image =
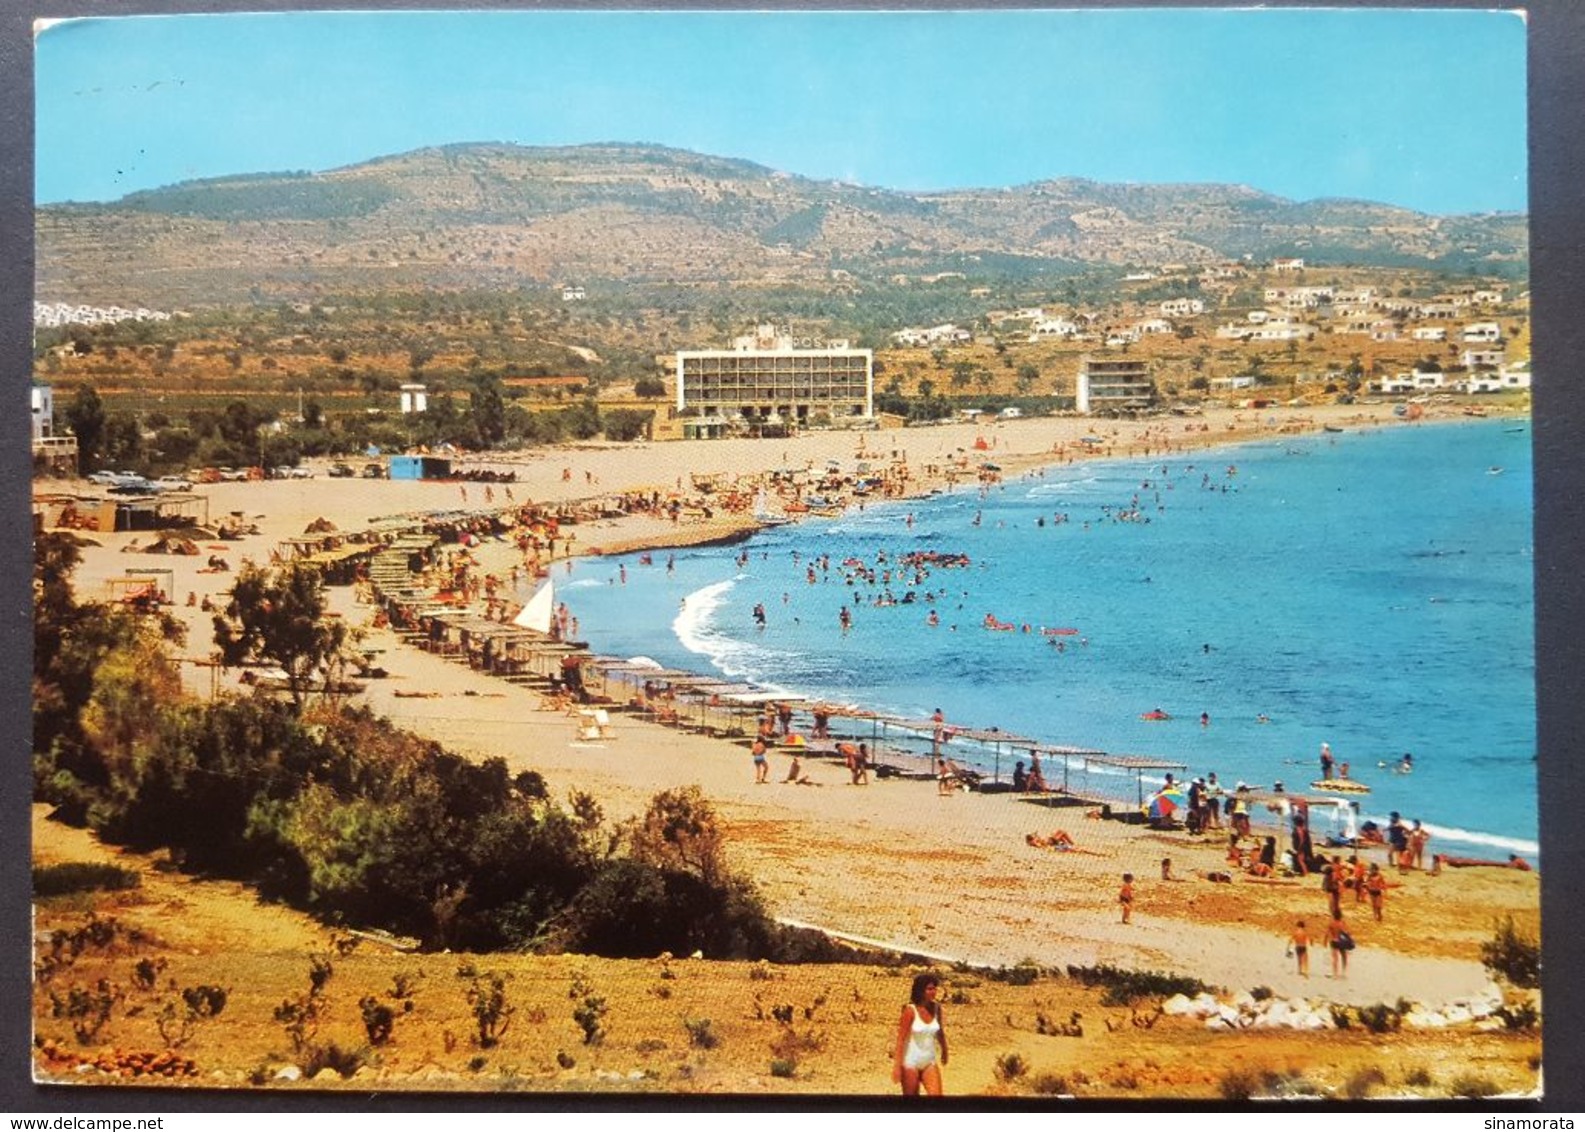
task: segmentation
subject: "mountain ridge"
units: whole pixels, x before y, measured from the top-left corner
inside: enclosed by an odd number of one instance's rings
[[[977,256],[1006,270],[1061,274],[1096,268],[1146,267],[1294,255],[1331,263],[1404,265],[1445,271],[1523,274],[1527,266],[1525,213],[1432,216],[1391,204],[1343,198],[1292,201],[1253,187],[1212,183],[1116,184],[1065,175],[1011,187],[905,191],[811,178],[740,159],[651,144],[612,142],[536,147],[500,142],[466,142],[426,147],[318,172],[243,173],[141,190],[111,202],[41,205],[36,211],[39,297],[70,299],[113,283],[145,302],[239,301],[262,290],[272,298],[382,287],[524,286],[568,280],[765,285],[828,282],[834,269],[859,280],[924,273]]]

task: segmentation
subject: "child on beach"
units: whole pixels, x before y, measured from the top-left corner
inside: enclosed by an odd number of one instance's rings
[[[1291,937],[1291,952],[1296,959],[1298,975],[1308,978],[1308,952],[1309,940],[1304,920],[1298,920]]]
[[[1386,877],[1381,871],[1379,865],[1372,863],[1369,868],[1364,887],[1369,896],[1374,919],[1379,922],[1382,920],[1383,901],[1386,888]]]
[[[767,748],[763,737],[755,739],[752,749],[753,760],[755,771],[755,784],[763,784],[767,782],[769,770],[766,754]]]
[[[1121,908],[1121,922],[1125,924],[1131,923],[1131,914],[1134,897],[1133,886],[1133,873],[1124,873],[1122,879],[1123,883],[1118,898]]]

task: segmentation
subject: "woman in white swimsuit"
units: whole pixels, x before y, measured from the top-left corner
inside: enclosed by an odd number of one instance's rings
[[[900,1083],[904,1096],[917,1096],[922,1088],[927,1095],[938,1096],[942,1094],[941,1067],[948,1062],[948,1046],[939,1002],[940,980],[936,975],[927,973],[915,976],[910,995],[910,1004],[904,1007],[899,1023],[894,1061],[893,1080]]]

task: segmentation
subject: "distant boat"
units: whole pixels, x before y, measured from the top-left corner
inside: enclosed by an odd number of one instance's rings
[[[554,596],[552,582],[547,580],[536,592],[513,620],[513,624],[519,627],[537,631],[549,635],[551,631],[554,613]]]
[[[1329,424],[1324,426],[1324,431],[1330,433],[1341,433],[1345,431],[1342,427]]]

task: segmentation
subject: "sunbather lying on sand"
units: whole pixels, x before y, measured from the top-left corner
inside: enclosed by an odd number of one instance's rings
[[[1071,850],[1077,848],[1073,838],[1064,830],[1058,829],[1048,836],[1031,833],[1026,835],[1026,843],[1032,846],[1042,848],[1053,848],[1061,850]]]

